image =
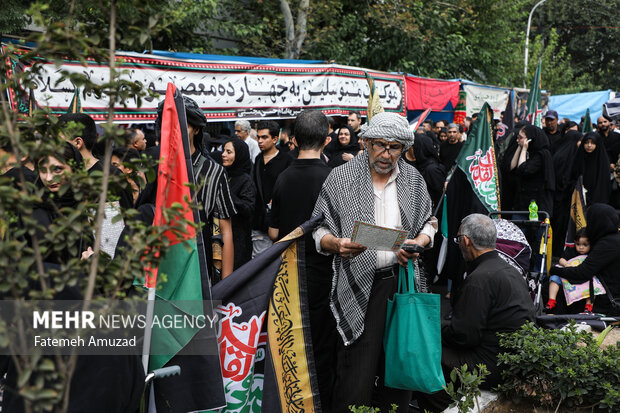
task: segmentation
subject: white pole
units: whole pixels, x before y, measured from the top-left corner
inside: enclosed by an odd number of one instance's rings
[[[546,1],[547,0],[541,0],[532,8],[528,18],[527,28],[526,33],[525,48],[524,71],[524,83],[522,87],[527,88],[526,82],[527,80],[528,55],[529,36],[532,16],[536,8]]]
[[[146,323],[143,347],[142,361],[145,374],[148,374],[148,370],[150,350],[152,330],[152,323],[154,311],[155,295],[155,288],[148,288],[147,306]]]

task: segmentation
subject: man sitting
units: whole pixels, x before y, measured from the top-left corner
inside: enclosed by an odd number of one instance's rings
[[[481,363],[485,365],[490,373],[481,387],[489,389],[498,385],[501,380],[501,370],[497,364],[497,356],[500,351],[498,333],[517,331],[524,323],[534,319],[534,308],[525,283],[518,271],[500,258],[495,248],[497,234],[495,225],[489,217],[481,214],[471,214],[464,218],[454,241],[458,243],[467,265],[467,276],[460,291],[454,300],[452,319],[442,327],[442,366],[447,382],[452,368],[459,368],[465,363],[470,369]],[[444,390],[431,394],[413,393],[418,400],[421,411],[442,412],[451,402],[450,398]]]

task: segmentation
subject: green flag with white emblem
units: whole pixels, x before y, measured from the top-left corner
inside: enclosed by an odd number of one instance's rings
[[[500,211],[499,181],[497,169],[497,165],[491,131],[492,111],[488,103],[485,102],[456,160],[458,167],[464,172],[472,186],[473,191],[488,211]]]
[[[535,126],[542,128],[542,110],[541,81],[541,62],[539,62],[529,93],[527,104],[527,120]]]

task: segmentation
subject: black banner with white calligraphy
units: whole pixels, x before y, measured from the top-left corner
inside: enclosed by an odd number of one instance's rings
[[[274,412],[319,413],[321,409],[310,334],[305,268],[304,233],[310,233],[323,217],[317,217],[305,223],[261,254],[215,285],[212,290],[212,296],[223,303],[215,309],[218,315],[218,344],[227,404],[219,413],[246,412]]]

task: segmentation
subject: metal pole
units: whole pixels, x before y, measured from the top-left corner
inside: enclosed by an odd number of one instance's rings
[[[151,343],[152,329],[152,324],[154,316],[154,307],[156,296],[155,292],[155,288],[149,288],[148,291],[147,306],[146,323],[144,340],[143,345],[142,361],[145,374],[148,374],[149,360]]]
[[[526,34],[525,47],[524,71],[524,82],[523,87],[526,88],[527,77],[528,57],[528,52],[529,38],[531,22],[532,16],[536,8],[546,1],[547,0],[540,0],[531,10],[528,19]]]

